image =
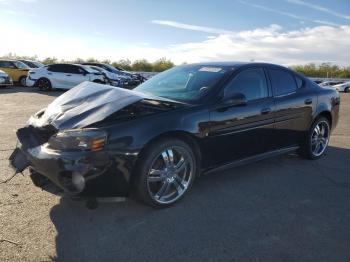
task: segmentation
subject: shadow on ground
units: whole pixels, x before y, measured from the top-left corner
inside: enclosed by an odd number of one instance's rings
[[[94,210],[87,209],[83,203],[62,199],[60,204],[53,207],[50,214],[57,231],[55,261],[227,261],[350,261],[350,165],[350,150],[340,148],[330,147],[326,156],[318,161],[305,160],[293,155],[283,156],[220,173],[204,176],[197,180],[192,190],[183,201],[172,207],[160,210],[144,206],[130,200],[123,203],[104,203]]]

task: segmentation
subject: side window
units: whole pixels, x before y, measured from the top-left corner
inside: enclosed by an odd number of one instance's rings
[[[233,79],[230,82],[225,89],[225,97],[229,97],[235,93],[241,93],[245,95],[248,101],[264,98],[268,97],[268,89],[265,74],[263,68],[257,68],[253,69],[249,69],[244,71],[240,73]]]
[[[76,66],[77,74],[84,74],[87,72],[85,70],[80,67]]]
[[[16,64],[12,62],[8,62],[8,67],[10,68],[17,69],[17,68]]]
[[[16,67],[12,62],[8,61],[0,61],[0,67],[7,68],[13,68],[15,69]]]
[[[64,64],[63,66],[62,64],[62,72],[65,73],[73,73],[74,70],[73,70],[71,65]]]
[[[277,69],[269,69],[270,77],[272,86],[275,91],[275,95],[277,96],[286,94],[294,92],[297,90],[297,85],[295,80],[292,74],[286,71]]]
[[[56,65],[52,65],[48,66],[47,70],[53,72],[64,72],[64,70],[63,65],[57,64]]]

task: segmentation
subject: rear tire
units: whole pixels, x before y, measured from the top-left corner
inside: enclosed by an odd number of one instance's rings
[[[305,157],[305,158],[314,160],[319,158],[323,156],[327,149],[330,137],[330,124],[328,119],[324,117],[320,116],[315,120],[310,129],[308,133],[303,146],[300,151],[301,156]]]
[[[136,199],[142,202],[155,207],[166,207],[176,203],[190,190],[196,175],[197,169],[197,161],[195,156],[189,145],[181,140],[173,138],[165,138],[157,141],[151,144],[142,154],[137,162],[134,175],[132,180],[133,188],[133,192]]]
[[[42,78],[38,79],[38,80],[36,84],[38,86],[39,90],[44,91],[50,91],[52,90],[52,86],[50,80],[49,80],[46,78]]]
[[[349,93],[350,91],[350,87],[346,87],[348,88],[345,88],[344,92],[347,93]]]

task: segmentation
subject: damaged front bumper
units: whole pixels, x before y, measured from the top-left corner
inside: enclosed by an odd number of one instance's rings
[[[33,170],[32,177],[34,184],[49,192],[47,185],[44,180],[50,181],[60,189],[54,192],[60,195],[80,196],[97,197],[122,196],[128,196],[129,190],[131,167],[135,156],[122,154],[112,154],[106,150],[102,150],[97,152],[83,151],[66,152],[51,150],[44,141],[45,134],[36,128],[30,126],[25,128],[20,129],[17,133],[19,141],[15,150],[10,157],[10,165],[14,168],[15,172],[22,172],[25,168],[29,167]]]

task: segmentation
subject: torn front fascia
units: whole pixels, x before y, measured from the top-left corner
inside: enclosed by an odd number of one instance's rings
[[[54,127],[49,125],[49,126],[42,127],[40,128],[36,128],[32,126],[28,126],[23,128],[18,129],[16,133],[22,149],[25,150],[29,148],[33,148],[41,145],[45,143],[49,140],[51,136],[58,132],[57,131]]]

